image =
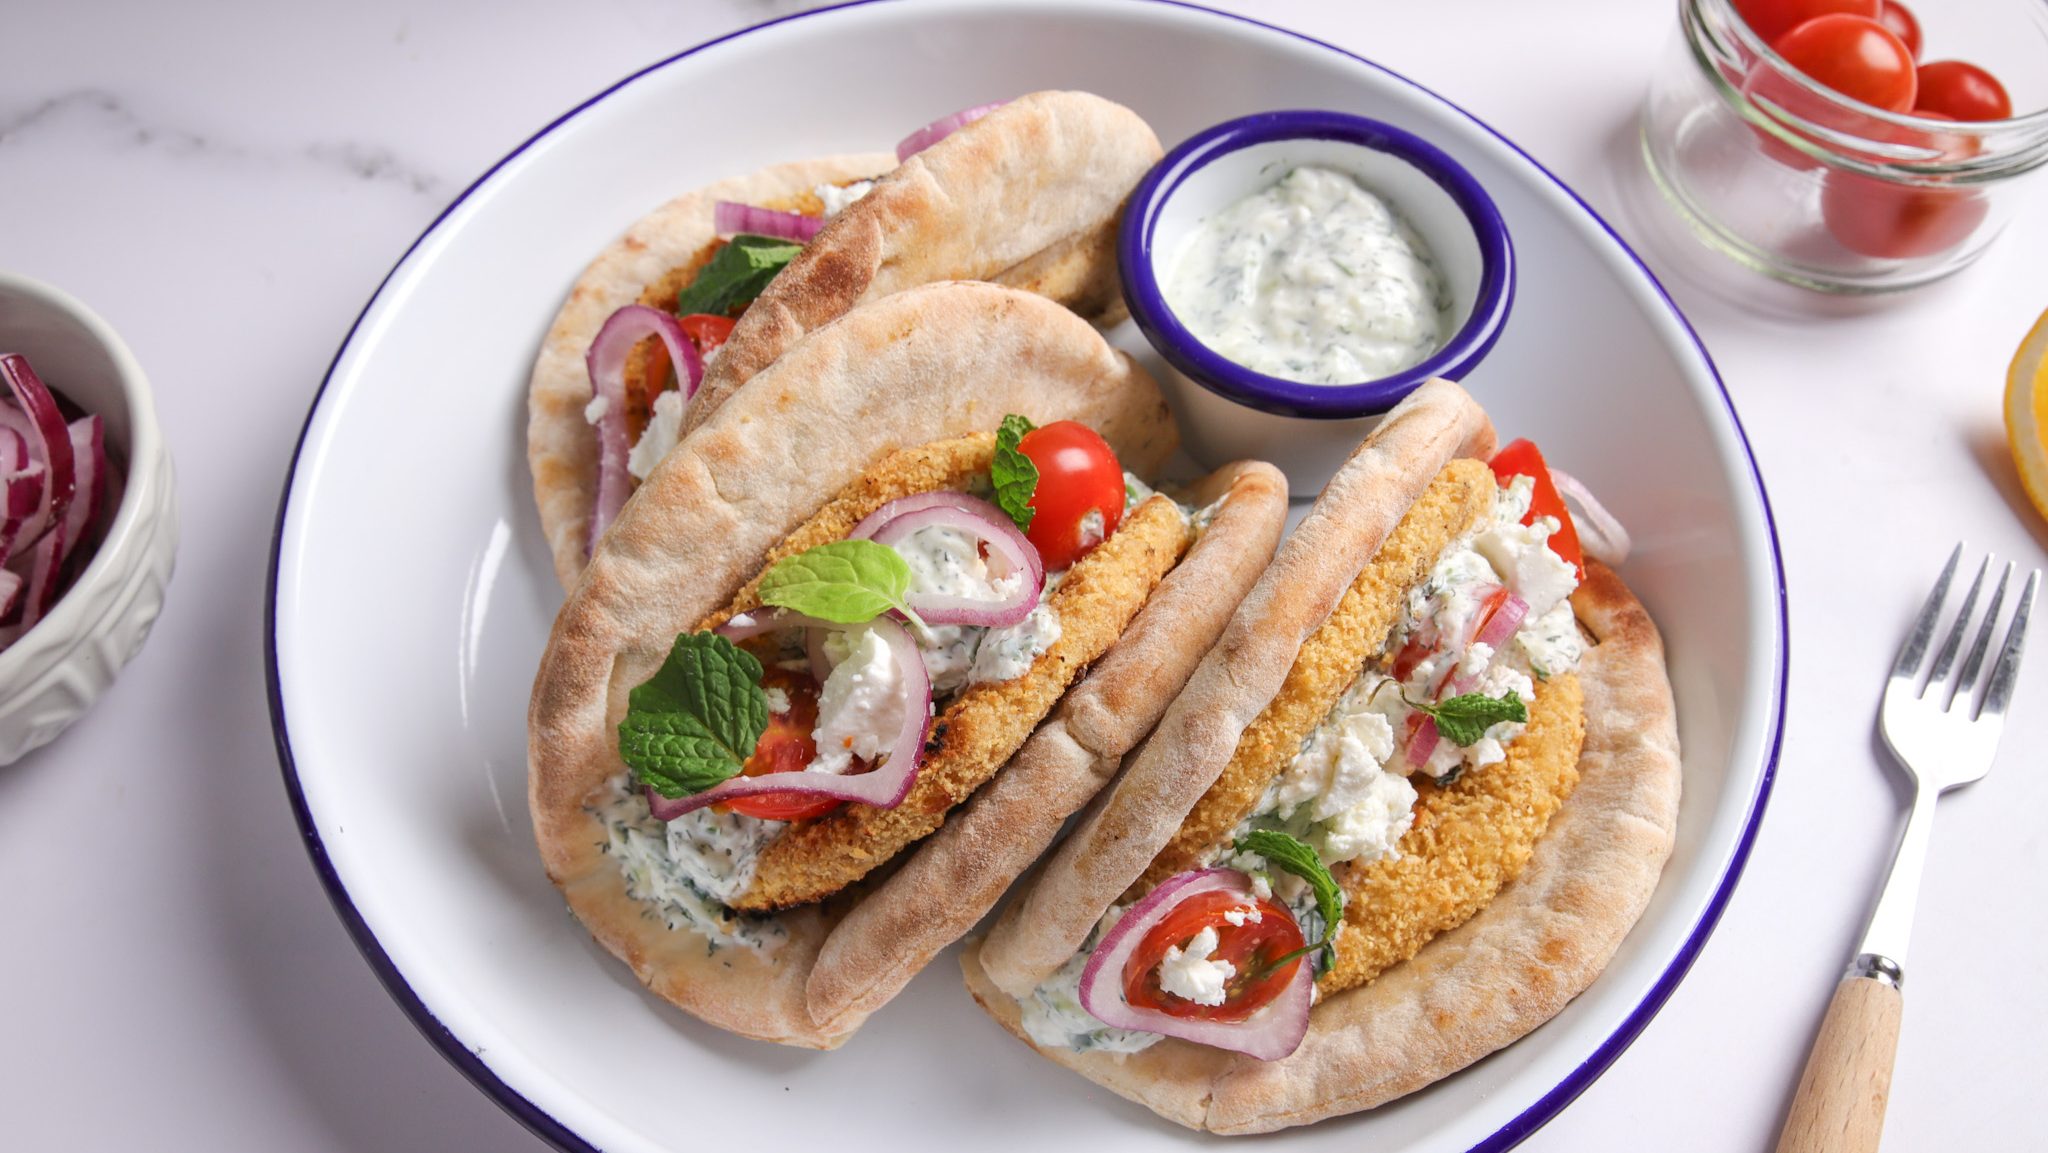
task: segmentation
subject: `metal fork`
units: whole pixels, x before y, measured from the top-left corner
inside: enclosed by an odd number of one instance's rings
[[[2038,569],[2028,575],[1979,703],[1975,692],[2015,566],[2007,563],[1958,672],[1956,660],[1993,559],[1986,556],[1923,682],[1921,673],[1963,550],[1958,544],[1895,659],[1880,712],[1880,728],[1889,749],[1913,782],[1913,803],[1894,861],[1856,956],[1835,991],[1807,1063],[1777,1148],[1779,1153],[1864,1153],[1878,1149],[1902,1011],[1901,988],[1910,929],[1938,797],[1943,791],[1978,780],[1989,772],[2018,673],[2027,626],[2040,578]]]

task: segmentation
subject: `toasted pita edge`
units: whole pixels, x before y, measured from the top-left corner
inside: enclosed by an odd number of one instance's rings
[[[1112,231],[1130,191],[1164,153],[1153,130],[1131,109],[1086,92],[1044,91],[1020,96],[909,158],[828,223],[750,307],[710,368],[683,422],[686,433],[710,417],[735,391],[805,335],[860,303],[938,279],[1006,280],[1078,309],[1114,312],[1120,307]]]
[[[1071,957],[1106,910],[1145,869],[1228,763],[1243,732],[1278,691],[1304,642],[1331,612],[1365,563],[1446,463],[1458,456],[1490,456],[1495,435],[1483,411],[1456,383],[1431,380],[1390,412],[1338,471],[1274,559],[1160,721],[1155,735],[1079,828],[1060,845],[1027,888],[1004,909],[979,954],[993,984],[1015,998],[1027,995]]]
[[[620,769],[613,739],[629,690],[657,669],[673,638],[716,610],[759,568],[768,550],[890,450],[991,428],[1009,411],[1039,422],[1073,418],[1099,429],[1134,473],[1152,473],[1175,448],[1175,431],[1156,383],[1077,316],[1042,298],[990,284],[923,286],[859,309],[803,341],[658,466],[613,525],[555,621],[529,707],[529,803],[545,868],[589,930],[657,994],[713,1024],[753,1038],[831,1048],[859,1023],[844,1017],[829,1031],[813,1026],[803,1004],[803,983],[841,907],[813,907],[783,916],[790,939],[771,960],[737,947],[710,951],[699,933],[669,930],[626,893],[615,863],[601,849],[603,830],[584,802]]]
[[[919,853],[851,911],[826,941],[807,981],[807,1007],[821,1031],[865,1016],[894,995],[943,948],[967,932],[1055,839],[1064,821],[1092,798],[1173,699],[1271,557],[1284,527],[1287,510],[1286,483],[1278,470],[1262,462],[1238,462],[1213,472],[1191,495],[1204,506],[1225,492],[1229,497],[1178,566],[1169,572],[1120,640],[1070,692],[1003,770],[951,816]]]
[[[896,166],[892,153],[841,155],[783,164],[717,182],[674,198],[632,224],[623,235],[600,252],[578,276],[545,335],[528,384],[527,451],[535,498],[560,582],[567,590],[585,565],[589,519],[595,504],[598,451],[595,434],[583,414],[593,396],[584,358],[602,323],[617,309],[637,302],[647,287],[714,240],[713,207],[718,199],[760,204],[796,196],[819,185],[878,176]]]
[[[1293,1055],[1270,1063],[1169,1039],[1130,1057],[1040,1049],[1045,1056],[1180,1124],[1222,1133],[1266,1132],[1372,1108],[1441,1079],[1526,1035],[1554,1016],[1596,979],[1648,905],[1674,843],[1680,788],[1680,763],[1675,710],[1660,637],[1646,610],[1615,574],[1594,563],[1572,604],[1595,641],[1580,668],[1587,724],[1577,788],[1559,811],[1521,876],[1467,923],[1438,937],[1373,983],[1332,996],[1313,1010],[1309,1033]],[[970,991],[992,1016],[1026,1042],[1017,1001],[994,985],[971,948],[963,959]]]

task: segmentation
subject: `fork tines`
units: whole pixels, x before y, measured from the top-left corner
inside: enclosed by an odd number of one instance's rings
[[[1969,708],[2016,566],[2006,562],[1957,676],[1949,678],[1994,559],[1987,555],[1975,575],[1919,693],[1923,698],[1930,689],[1946,693],[1945,708],[1953,712],[1959,702]],[[2017,676],[2028,622],[2040,579],[2040,570],[2031,570],[2019,595],[1981,702],[1969,716],[2002,716],[2008,706]],[[1920,667],[1940,620],[1941,611],[1961,557],[1963,545],[1957,545],[1895,660],[1893,678],[1917,681]]]

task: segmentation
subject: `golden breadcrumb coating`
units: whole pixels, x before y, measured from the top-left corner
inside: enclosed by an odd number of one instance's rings
[[[1346,895],[1345,927],[1336,940],[1336,963],[1317,983],[1323,997],[1365,983],[1413,955],[1436,935],[1459,926],[1488,905],[1526,867],[1536,843],[1578,780],[1578,764],[1585,731],[1582,690],[1576,674],[1567,673],[1538,683],[1526,729],[1509,744],[1505,761],[1470,770],[1448,787],[1439,787],[1420,774],[1411,778],[1418,791],[1414,824],[1398,844],[1399,855],[1364,865],[1339,866],[1336,876]]]
[[[1368,658],[1384,649],[1405,604],[1408,590],[1422,582],[1453,540],[1491,514],[1498,484],[1485,463],[1463,459],[1453,461],[1436,477],[1378,549],[1323,624],[1304,643],[1279,692],[1242,735],[1230,762],[1124,899],[1130,901],[1169,877],[1196,867],[1254,810],[1270,782],[1287,767],[1302,745],[1361,674]]]
[[[975,684],[960,692],[934,717],[918,778],[903,803],[892,810],[854,803],[817,820],[796,823],[761,852],[751,887],[730,904],[737,909],[763,911],[821,900],[848,886],[942,825],[947,811],[962,802],[1006,763],[1078,676],[1109,649],[1193,540],[1188,522],[1171,500],[1155,496],[1128,512],[1116,532],[1075,564],[1047,598],[1060,621],[1060,635],[1023,675],[1004,682]],[[860,519],[889,500],[916,493],[961,487],[988,467],[994,444],[993,434],[978,434],[895,452],[848,488],[770,554],[762,573],[780,558],[844,536]],[[706,622],[705,628],[757,607],[758,577],[739,592],[727,612]]]

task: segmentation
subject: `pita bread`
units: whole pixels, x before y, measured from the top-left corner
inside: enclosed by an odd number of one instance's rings
[[[896,166],[892,153],[837,156],[774,166],[746,176],[723,180],[675,198],[633,224],[618,240],[602,251],[578,277],[543,340],[529,383],[528,455],[536,499],[559,579],[566,590],[585,565],[588,528],[596,494],[597,442],[583,412],[593,396],[584,356],[604,321],[617,309],[637,302],[648,287],[691,258],[718,236],[713,226],[713,205],[720,199],[760,205],[792,198],[821,185],[877,176]]]
[[[1044,1055],[1181,1124],[1228,1133],[1261,1132],[1372,1107],[1458,1070],[1545,1022],[1596,977],[1650,898],[1674,835],[1679,771],[1674,710],[1657,632],[1643,608],[1611,572],[1594,564],[1572,603],[1593,641],[1578,674],[1586,725],[1576,787],[1536,846],[1527,869],[1477,914],[1367,985],[1327,997],[1314,1009],[1308,1036],[1294,1054],[1272,1063],[1170,1039],[1128,1056],[1041,1048]],[[1358,573],[1363,559],[1310,565],[1297,531],[1168,712],[1142,755],[989,935],[962,958],[969,987],[983,1007],[1026,1042],[1018,1001],[1073,955],[1101,914],[1143,872],[1235,752],[1238,737],[1278,691],[1298,648]],[[1376,549],[1403,513],[1365,500],[1351,483],[1372,467],[1395,491],[1427,485],[1452,456],[1489,453],[1493,433],[1475,404],[1452,386],[1431,383],[1391,416],[1341,471],[1324,501],[1302,528],[1349,524]],[[1418,450],[1411,459],[1390,450],[1403,443]],[[1276,633],[1285,643],[1255,644]]]
[[[1175,446],[1172,425],[1155,383],[1078,317],[1043,298],[989,284],[954,283],[916,288],[854,311],[799,343],[657,467],[602,542],[555,624],[535,685],[529,716],[529,798],[544,864],[585,926],[655,992],[707,1021],[751,1037],[822,1049],[838,1045],[940,945],[967,931],[1027,858],[994,833],[941,831],[906,855],[897,874],[865,892],[775,917],[787,939],[770,957],[740,948],[707,949],[707,938],[687,928],[672,929],[631,896],[588,803],[620,769],[613,740],[627,692],[658,667],[673,637],[715,611],[756,573],[770,551],[890,450],[989,429],[1010,411],[1040,422],[1076,418],[1100,430],[1134,472],[1155,470]],[[1279,535],[1285,487],[1266,466],[1243,466],[1226,480],[1238,492],[1187,561],[1192,577],[1169,576],[1154,601],[1075,693],[1082,702],[1164,701],[1178,685],[1173,669],[1205,648]],[[1045,794],[968,805],[1033,829],[1044,824],[1043,805],[1079,805],[1100,778],[1077,790],[1057,769],[1045,769]],[[987,887],[948,895],[943,903],[894,879],[914,870],[980,876]],[[919,919],[926,941],[878,972],[878,926]],[[1092,751],[1119,755],[1137,736],[1081,721]],[[826,1012],[814,1015],[808,988],[815,977]],[[1077,703],[1060,717],[1088,717],[1088,707]],[[987,817],[957,822],[983,830]]]
[[[1038,291],[1089,316],[1119,307],[1113,237],[1124,202],[1138,181],[1164,154],[1152,129],[1130,109],[1086,92],[1047,91],[1018,97],[909,158],[828,224],[747,310],[707,374],[685,417],[685,433],[707,420],[737,389],[805,335],[858,304],[931,281],[949,279],[989,280]]]

